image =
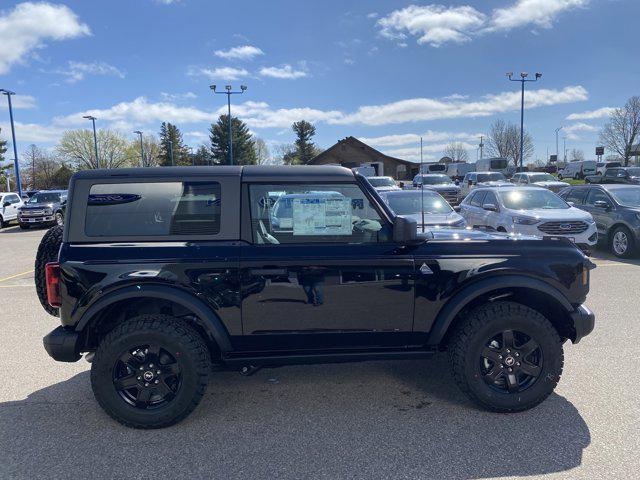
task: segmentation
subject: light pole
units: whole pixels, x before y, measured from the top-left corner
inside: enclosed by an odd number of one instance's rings
[[[96,117],[94,117],[90,115],[83,116],[83,118],[93,121],[92,122],[93,130],[94,142],[94,146],[96,162],[96,169],[100,168],[99,167],[99,159],[98,154],[97,139],[95,123]]]
[[[567,158],[567,154],[566,141],[567,137],[565,136],[563,138],[563,142],[564,158],[564,162],[566,165]]]
[[[5,89],[0,89],[0,93],[7,95],[10,120],[12,135],[12,139],[14,154],[14,161],[16,176],[16,182],[19,196],[22,198],[22,190],[20,173],[19,164],[16,141],[15,130],[12,108],[12,103],[11,96],[16,93]]]
[[[143,135],[142,131],[137,130],[132,133],[139,135],[140,142],[141,158],[141,162],[142,167],[145,167],[144,153],[143,140],[142,134]]]
[[[555,129],[556,147],[556,161],[558,160],[559,156],[558,139],[558,135],[559,131],[563,129],[563,126],[561,126]]]
[[[216,91],[216,85],[210,85],[210,89],[216,94],[226,94],[228,98],[228,120],[229,128],[228,126],[229,146],[229,164],[233,165],[232,137],[232,132],[230,104],[230,98],[232,94],[243,94],[247,89],[246,85],[240,85],[240,91],[232,91],[232,87],[229,85],[225,86],[225,92],[220,92]]]
[[[535,73],[535,79],[527,79],[529,73],[523,72],[520,73],[520,79],[512,79],[513,72],[508,72],[506,75],[510,81],[521,82],[521,113],[520,136],[520,167],[524,166],[523,165],[524,135],[524,130],[523,126],[524,120],[524,102],[525,82],[534,82],[541,78],[542,74],[540,73]]]
[[[424,197],[424,183],[423,160],[423,138],[421,135],[420,140],[420,168],[421,180],[420,184],[421,190],[421,212],[422,232],[426,231],[425,230],[425,226]]]

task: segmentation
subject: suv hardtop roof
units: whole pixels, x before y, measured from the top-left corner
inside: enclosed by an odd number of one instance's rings
[[[307,165],[301,166],[263,166],[252,165],[248,166],[199,166],[130,168],[87,170],[80,171],[73,175],[72,180],[81,179],[148,178],[178,178],[186,176],[236,176],[241,177],[243,181],[307,181],[311,180],[318,181],[353,181],[354,173],[349,169],[339,166],[327,165],[311,166]]]

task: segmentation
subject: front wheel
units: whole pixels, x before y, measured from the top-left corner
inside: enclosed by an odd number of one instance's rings
[[[103,338],[97,350],[91,367],[91,383],[94,395],[102,408],[113,418],[126,426],[147,429],[167,427],[179,422],[191,413],[199,403],[206,389],[210,367],[210,358],[208,349],[200,335],[187,324],[170,315],[143,315],[131,319],[119,325]]]
[[[494,302],[479,307],[472,311],[454,333],[449,346],[453,376],[460,389],[479,405],[489,410],[500,412],[515,412],[529,409],[539,404],[552,393],[560,378],[563,366],[563,351],[560,337],[549,321],[538,312],[524,305],[511,302]]]
[[[635,248],[634,238],[630,231],[625,227],[622,226],[615,229],[611,236],[611,252],[618,257],[623,258],[627,258],[633,255]]]
[[[55,224],[59,226],[63,226],[64,224],[64,217],[62,213],[63,212],[56,212],[55,217]]]

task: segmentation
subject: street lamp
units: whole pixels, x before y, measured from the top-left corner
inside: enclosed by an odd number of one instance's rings
[[[210,89],[216,94],[226,94],[228,98],[228,122],[229,126],[228,130],[229,142],[229,164],[233,165],[232,137],[232,133],[230,105],[230,98],[232,94],[243,94],[247,89],[246,85],[240,85],[240,91],[232,91],[232,86],[229,85],[225,86],[225,92],[220,92],[216,91],[216,85],[210,85]]]
[[[534,82],[541,78],[542,74],[540,73],[535,73],[535,79],[527,79],[529,73],[523,72],[520,73],[520,79],[516,79],[512,78],[514,72],[508,72],[506,75],[510,81],[521,82],[521,108],[520,143],[520,167],[524,166],[523,165],[523,155],[524,131],[523,127],[524,119],[524,102],[525,82]]]
[[[143,138],[142,135],[143,135],[142,131],[137,130],[132,133],[139,135],[140,142],[141,156],[142,167],[145,167],[144,152],[143,142]]]
[[[94,146],[96,162],[96,168],[99,168],[99,159],[98,154],[97,139],[95,123],[96,117],[94,117],[90,115],[83,116],[84,119],[87,119],[92,121],[93,129],[94,142]]]
[[[557,161],[559,157],[558,140],[558,135],[559,131],[563,129],[563,126],[561,126],[555,129],[556,145],[556,161]]]
[[[16,93],[5,89],[0,89],[0,93],[7,95],[10,120],[12,135],[12,139],[14,154],[14,161],[16,176],[16,182],[19,195],[22,199],[22,190],[20,173],[18,157],[16,141],[15,133],[15,129],[12,108],[12,103],[11,96]]]

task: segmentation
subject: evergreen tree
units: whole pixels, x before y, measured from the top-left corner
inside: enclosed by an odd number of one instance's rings
[[[7,150],[7,141],[0,138],[0,162],[2,162],[5,160],[5,156],[4,156]],[[2,129],[0,127],[0,135]]]
[[[232,116],[231,119],[233,150],[233,161],[234,165],[254,165],[257,161],[255,147],[255,143],[249,130],[246,124],[237,118]],[[229,165],[228,125],[228,115],[221,115],[216,123],[211,125],[210,130],[211,153],[215,164],[224,165]]]
[[[304,120],[292,123],[292,129],[296,135],[295,148],[295,154],[297,158],[297,162],[301,164],[308,164],[316,154],[316,146],[311,140],[315,133],[315,127],[310,123]]]
[[[188,150],[183,142],[182,134],[178,127],[168,122],[162,122],[160,133],[160,147],[159,166],[172,166],[171,153],[173,153],[173,165],[191,165],[192,163]]]
[[[196,151],[194,155],[195,159],[195,165],[211,165],[212,163],[211,155],[209,149],[206,145],[201,145]]]

